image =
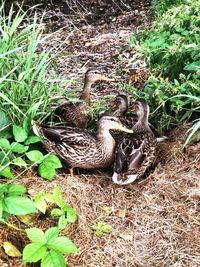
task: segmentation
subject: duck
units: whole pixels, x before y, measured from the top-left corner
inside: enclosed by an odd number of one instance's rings
[[[109,131],[111,129],[118,131],[123,131],[131,133],[132,131],[121,124],[120,120],[116,117],[112,115],[104,113],[99,119],[97,125],[97,132],[93,132],[89,130],[75,127],[65,126],[59,126],[53,127],[41,125],[34,123],[33,126],[33,130],[36,135],[42,136],[45,147],[48,151],[53,153],[59,156],[63,162],[66,162],[70,168],[70,173],[73,177],[73,168],[90,169],[98,169],[105,168],[112,164],[114,157],[115,153],[114,153],[116,144],[115,140],[112,136]]]
[[[134,111],[134,106],[130,106],[130,97],[129,97],[125,94],[120,94],[122,93],[118,94],[112,102],[112,107],[117,109],[113,112],[113,115],[117,116],[119,118],[123,125],[124,125],[128,128],[132,129],[132,128],[136,123],[138,121],[138,117],[136,113],[134,112],[129,113],[131,112],[129,111]],[[149,122],[148,121],[149,126],[156,137],[158,142],[162,142],[166,140],[168,138],[164,135],[158,130]],[[120,135],[123,133],[119,133]],[[114,134],[117,135],[117,133]]]
[[[90,91],[93,84],[98,81],[111,81],[111,79],[109,79],[100,72],[99,70],[90,68],[85,74],[84,84],[79,100],[81,101],[77,103],[67,102],[66,102],[55,108],[54,113],[57,116],[67,123],[68,126],[75,126],[81,128],[85,127],[87,123],[88,119],[87,113],[87,109],[90,105]]]
[[[133,133],[129,133],[123,134],[119,140],[119,134],[115,134],[115,131],[111,130],[109,131],[113,137],[118,143],[115,154],[115,159],[113,169],[112,181],[116,184],[123,185],[129,184],[136,180],[144,175],[148,168],[152,165],[154,161],[156,156],[157,140],[155,135],[149,125],[149,121],[148,121],[150,109],[148,103],[143,99],[137,99],[135,103],[136,114],[138,119],[134,126],[132,127]]]

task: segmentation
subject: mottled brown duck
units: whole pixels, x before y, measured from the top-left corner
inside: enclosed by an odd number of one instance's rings
[[[119,135],[115,135],[114,131],[110,130],[111,135],[115,138],[118,143],[117,150],[116,148],[114,167],[113,169],[114,171],[112,178],[113,182],[117,184],[123,185],[131,183],[137,179],[143,176],[147,169],[151,166],[154,161],[156,155],[156,151],[157,143],[156,137],[149,126],[148,118],[150,109],[146,101],[142,99],[138,99],[135,104],[137,118],[137,121],[133,127],[132,126],[133,133],[128,134],[124,134],[119,141]]]
[[[81,128],[86,126],[88,120],[87,111],[88,106],[89,108],[90,102],[90,94],[91,88],[94,83],[98,81],[111,81],[111,79],[106,78],[99,70],[93,69],[87,69],[89,70],[85,73],[85,77],[83,89],[80,96],[80,100],[81,102],[76,103],[66,102],[59,106],[54,110],[54,114],[58,116],[68,124],[66,125],[81,127]]]
[[[114,159],[114,152],[116,144],[114,139],[109,131],[111,129],[119,131],[132,132],[132,131],[123,126],[118,118],[113,116],[107,115],[103,115],[98,122],[98,128],[97,132],[93,132],[88,130],[69,126],[63,127],[50,127],[37,125],[35,124],[33,128],[36,134],[40,134],[43,138],[45,147],[48,151],[53,153],[57,155],[65,162],[69,165],[71,169],[70,173],[73,175],[73,168],[77,167],[85,169],[95,169],[108,167],[112,163]]]

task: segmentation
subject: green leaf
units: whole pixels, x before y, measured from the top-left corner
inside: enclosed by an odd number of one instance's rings
[[[39,166],[38,170],[38,174],[43,178],[49,180],[53,180],[54,176],[55,178],[56,173],[55,169],[52,165],[51,163],[45,162],[47,163],[42,162]]]
[[[58,157],[54,155],[48,155],[43,161],[43,163],[48,163],[48,164],[50,163],[52,167],[56,169],[57,168],[61,168],[62,166],[60,159]]]
[[[4,201],[0,200],[0,221],[2,219],[3,215],[3,202]]]
[[[25,117],[24,121],[23,122],[23,129],[27,132],[25,133],[29,133],[31,129],[32,126],[31,123],[32,118],[29,116],[30,117]]]
[[[52,249],[58,252],[69,254],[74,253],[78,253],[78,250],[76,246],[71,240],[66,237],[58,237],[55,239],[51,241],[53,242],[47,242],[47,244],[46,244],[49,249]]]
[[[35,196],[35,200],[34,201],[36,208],[44,214],[45,214],[47,207],[46,200],[45,202],[44,192],[41,196],[40,192],[39,194]]]
[[[27,137],[27,133],[22,127],[17,125],[13,125],[13,132],[15,140],[15,141],[19,142],[23,142],[25,141]]]
[[[26,155],[31,162],[36,163],[34,162],[39,162],[43,157],[43,155],[40,151],[36,150],[32,150],[32,151],[27,152]]]
[[[27,197],[17,196],[10,196],[5,198],[4,199],[4,211],[5,211],[11,214],[16,215],[23,215],[31,213],[37,212],[37,211],[32,200]]]
[[[47,241],[47,242],[51,242],[58,237],[59,231],[58,227],[52,227],[48,229],[45,233],[45,237]]]
[[[41,229],[37,228],[28,228],[30,229],[26,229],[26,232],[28,237],[31,241],[36,243],[45,244],[46,242],[47,241],[44,233]]]
[[[27,163],[20,157],[16,158],[13,160],[13,162],[14,164],[21,167],[26,167],[27,165]]]
[[[200,61],[194,61],[196,62],[192,62],[192,63],[185,66],[184,69],[184,70],[191,71],[195,71],[200,70]]]
[[[2,167],[3,169],[4,170],[0,171],[0,175],[1,175],[7,178],[12,179],[14,178],[14,176],[9,166],[8,166],[4,168],[3,167],[4,166],[0,166],[2,170]]]
[[[14,152],[21,154],[25,153],[29,148],[29,146],[25,146],[22,144],[15,142],[14,141],[11,145],[11,149],[13,153]]]
[[[64,204],[65,204],[63,199],[62,196],[60,188],[57,186],[55,186],[53,191],[53,195],[55,203],[56,203],[61,209]]]
[[[20,185],[13,184],[9,184],[8,186],[7,184],[7,191],[8,189],[7,193],[8,191],[8,196],[16,196],[21,195],[25,193],[26,193],[26,188],[24,186]]]
[[[2,149],[8,151],[6,150],[10,150],[10,144],[9,140],[8,140],[5,138],[0,138],[0,146]]]
[[[67,217],[66,219],[65,215],[63,215],[59,218],[58,223],[58,227],[60,230],[64,229],[68,222]]]
[[[68,221],[69,222],[74,223],[77,219],[76,211],[71,207],[67,204],[66,203],[62,209],[63,210],[67,212],[67,216],[66,217]]]
[[[46,253],[47,249],[45,246],[39,243],[31,243],[26,246],[23,251],[23,261],[24,263],[31,262],[36,262],[43,258]]]
[[[33,144],[41,141],[43,139],[39,136],[30,136],[25,140],[24,144],[27,145]]]
[[[50,251],[45,254],[45,255],[42,259],[41,263],[41,267],[66,267],[66,265],[65,258],[59,253],[55,251]]]
[[[11,120],[9,118],[6,114],[6,113],[0,110],[0,119],[1,117],[0,122],[0,132],[4,132],[9,126],[11,124]]]
[[[57,208],[53,208],[55,209],[52,209],[51,214],[51,216],[58,217],[62,215],[63,215],[63,211]]]

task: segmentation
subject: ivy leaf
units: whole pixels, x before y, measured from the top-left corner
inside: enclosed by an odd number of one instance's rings
[[[63,211],[57,208],[53,208],[55,209],[52,209],[51,214],[51,216],[55,217],[59,217],[59,216],[63,215]]]
[[[7,184],[7,190],[8,196],[16,196],[21,195],[25,193],[26,193],[26,188],[24,186],[20,185],[13,184],[9,184],[8,186]]]
[[[47,241],[44,233],[41,229],[37,228],[28,228],[30,229],[26,229],[26,232],[29,239],[33,242],[39,243],[41,244],[45,244],[46,242]]]
[[[66,265],[65,258],[59,253],[55,251],[48,251],[42,259],[41,263],[41,267],[66,267]]]
[[[56,174],[55,168],[52,165],[51,163],[45,162],[47,163],[43,162],[39,165],[38,172],[38,173],[42,178],[52,181]]]
[[[79,252],[76,246],[71,240],[66,237],[65,237],[61,236],[63,237],[58,237],[55,239],[54,239],[46,244],[49,249],[52,249],[58,252],[69,254],[73,253],[77,253]]]
[[[51,164],[52,167],[56,169],[57,168],[61,168],[62,166],[60,159],[55,155],[48,155],[43,161],[43,163],[46,163]]]
[[[13,125],[13,133],[15,140],[15,141],[19,142],[23,142],[25,141],[27,137],[27,133],[22,127],[17,125]]]
[[[1,175],[7,178],[12,179],[14,178],[14,176],[9,166],[8,166],[4,168],[2,167],[4,166],[0,166],[0,169],[3,169],[0,171],[0,175]]]
[[[31,162],[36,163],[34,162],[39,162],[43,157],[43,155],[40,151],[36,150],[32,150],[32,151],[27,152],[26,155]]]
[[[23,215],[31,213],[37,212],[37,211],[32,200],[27,197],[17,196],[10,196],[5,198],[4,197],[3,204],[3,210],[10,214],[15,215]]]
[[[7,151],[10,150],[10,144],[9,140],[8,140],[5,138],[0,138],[0,146],[2,149]]]
[[[25,140],[24,144],[27,145],[34,144],[41,141],[43,139],[39,136],[30,136]]]
[[[29,146],[25,146],[22,144],[15,142],[14,141],[11,145],[11,148],[12,152],[18,153],[21,154],[25,153],[29,148]]]
[[[45,199],[44,193],[39,194],[41,193],[37,194],[35,197],[35,198],[34,202],[37,209],[43,213],[44,214],[45,214],[47,207],[47,205]]]
[[[13,162],[14,164],[18,166],[23,167],[27,166],[27,163],[20,157],[16,158],[13,160]]]
[[[60,217],[58,221],[58,227],[60,230],[64,229],[68,222],[67,217],[66,219],[65,215],[64,215],[60,216]]]
[[[63,200],[60,188],[57,186],[55,186],[53,191],[53,195],[55,203],[56,203],[61,209],[64,204],[64,201]]]
[[[26,246],[23,251],[23,261],[24,263],[31,262],[36,262],[42,259],[46,253],[47,249],[45,246],[40,243],[31,243]]]
[[[69,205],[65,204],[63,208],[63,210],[67,212],[67,217],[66,215],[68,222],[74,223],[77,219],[77,216],[75,210],[71,207]]]

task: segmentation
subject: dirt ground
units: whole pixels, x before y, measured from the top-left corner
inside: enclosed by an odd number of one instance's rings
[[[85,172],[81,175],[69,176],[67,169],[62,170],[52,182],[45,181],[36,175],[35,170],[29,172],[17,182],[26,186],[30,196],[42,191],[50,193],[55,185],[60,186],[64,199],[77,211],[78,221],[73,225],[69,225],[61,233],[68,236],[76,244],[80,251],[78,255],[71,255],[67,257],[68,267],[200,267],[200,208],[199,204],[200,196],[200,140],[198,136],[185,150],[180,150],[183,144],[190,125],[183,125],[170,132],[168,140],[160,145],[158,154],[157,165],[147,178],[125,186],[114,185],[111,180],[112,170],[91,172]],[[104,87],[98,83],[95,87],[96,97],[100,97],[115,94],[121,90],[119,81],[130,81],[130,69],[136,66],[134,62],[135,52],[130,49],[126,48],[127,40],[131,33],[149,24],[147,13],[149,7],[141,4],[146,1],[141,1],[140,5],[134,10],[120,15],[114,20],[109,23],[99,25],[84,25],[80,27],[76,27],[71,30],[69,25],[55,33],[43,43],[43,47],[54,46],[56,51],[63,48],[63,54],[57,60],[59,76],[80,81],[83,79],[83,75],[88,67],[98,67],[110,77],[114,77],[119,80]],[[29,241],[22,232],[10,228],[6,229],[0,225],[1,241],[10,241],[20,249]],[[1,246],[0,251],[0,267],[21,267],[21,260],[12,258],[6,255]],[[33,225],[40,227],[44,230],[56,223],[48,213],[44,215],[38,214]],[[97,236],[91,226],[98,223],[102,222],[112,227],[110,232],[101,236]],[[27,227],[16,218],[12,218],[12,223],[21,228]],[[139,67],[145,63],[139,62]],[[32,267],[38,264],[26,265]]]

